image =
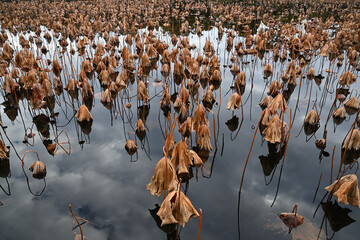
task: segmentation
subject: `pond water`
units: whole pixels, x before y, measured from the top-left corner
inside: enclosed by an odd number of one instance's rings
[[[202,209],[201,239],[238,239],[238,217],[240,221],[240,239],[312,239],[330,237],[334,234],[334,239],[356,239],[360,232],[358,223],[350,221],[343,216],[347,214],[355,221],[360,221],[360,212],[358,208],[340,203],[337,209],[335,196],[322,205],[329,198],[322,199],[327,192],[324,188],[331,184],[331,156],[335,144],[333,181],[336,177],[341,159],[341,145],[357,114],[347,116],[342,124],[335,125],[331,116],[327,126],[327,153],[323,154],[315,147],[315,140],[322,138],[327,118],[336,95],[337,81],[344,71],[345,63],[340,67],[331,65],[331,73],[325,71],[331,62],[326,58],[315,56],[312,63],[317,75],[325,76],[322,81],[308,80],[305,76],[311,64],[304,66],[302,77],[297,77],[297,85],[288,99],[288,109],[284,115],[284,120],[290,126],[290,116],[293,120],[284,162],[279,147],[274,150],[257,131],[256,136],[245,173],[238,216],[238,193],[244,167],[251,143],[262,111],[258,104],[265,96],[271,81],[284,71],[290,62],[290,57],[283,62],[275,62],[271,52],[265,52],[263,59],[253,55],[238,57],[240,69],[245,72],[247,82],[242,98],[243,104],[243,117],[240,109],[233,111],[225,109],[233,90],[234,78],[230,70],[232,54],[226,51],[226,33],[220,38],[216,27],[199,35],[192,33],[188,36],[189,44],[195,46],[192,55],[202,54],[206,40],[210,39],[219,60],[222,79],[221,87],[214,90],[216,101],[212,109],[215,116],[216,144],[214,139],[212,114],[207,112],[206,117],[209,121],[213,148],[203,167],[193,170],[193,177],[181,187],[197,210]],[[141,141],[137,137],[138,153],[130,157],[124,147],[129,137],[134,140],[134,131],[137,120],[136,82],[128,86],[129,98],[124,98],[124,105],[130,98],[131,109],[121,108],[119,95],[111,112],[99,102],[103,92],[95,72],[90,81],[95,95],[91,112],[93,119],[90,134],[88,129],[83,132],[74,115],[82,102],[80,97],[74,101],[66,91],[57,97],[54,111],[56,117],[46,118],[51,115],[49,110],[29,110],[29,100],[21,99],[15,117],[9,109],[14,97],[3,93],[2,101],[10,104],[1,106],[1,118],[4,128],[1,132],[2,139],[10,150],[10,174],[8,178],[0,178],[0,184],[9,195],[0,192],[0,211],[1,239],[71,239],[75,236],[72,230],[73,218],[69,210],[70,203],[76,215],[89,221],[81,226],[87,239],[174,239],[173,234],[168,234],[158,227],[150,211],[161,205],[163,197],[152,196],[145,188],[154,173],[155,164],[163,157],[164,136],[166,121],[163,111],[159,111],[163,87],[158,81],[164,79],[161,75],[161,64],[159,60],[157,68],[152,70],[147,78],[150,100],[146,124],[146,137]],[[20,159],[16,156],[15,149],[21,158],[27,150],[35,150],[46,165],[47,173],[45,181],[34,179],[28,169],[37,156],[33,152],[26,153],[24,169],[29,178],[30,192]],[[298,203],[298,213],[304,217],[304,223],[290,232],[277,214],[290,211]],[[316,109],[320,115],[320,128],[312,135],[306,135],[303,126],[305,115],[312,109]],[[195,239],[198,233],[199,218],[193,218],[179,232],[180,239]],[[68,54],[61,55],[71,76],[70,60],[77,71],[85,58],[76,54],[72,56]],[[44,140],[54,140],[59,133],[58,142],[68,142],[67,138],[62,129],[66,131],[71,143],[71,154],[68,144],[57,145],[53,156],[44,145]],[[45,55],[40,55],[40,49],[33,45],[33,52],[43,59],[53,59],[53,51],[58,43],[55,38],[49,42],[43,41],[50,51]],[[152,32],[160,39],[169,44],[169,49],[173,48],[170,34],[159,29]],[[264,65],[271,62],[274,70],[272,76],[265,78],[263,73]],[[170,94],[179,93],[182,87],[170,82]],[[13,36],[12,46],[19,51],[18,36]],[[174,136],[176,143],[182,139],[176,126]],[[28,134],[31,129],[35,136],[24,141],[25,130]],[[41,115],[45,122],[36,124],[33,117]],[[61,78],[64,84],[68,81],[64,66]],[[245,38],[236,35],[234,39],[234,46]],[[189,141],[193,148],[196,144],[195,132]],[[324,218],[326,206],[335,210]],[[336,221],[351,223],[342,229]],[[350,88],[350,92],[360,87],[357,81]],[[120,36],[120,50],[124,45],[124,36]],[[135,43],[127,48],[135,54]],[[197,100],[191,101],[190,106],[195,109]],[[95,41],[105,43],[103,38],[97,37]],[[88,45],[86,52],[95,51]],[[358,81],[360,74],[353,69]],[[206,90],[200,89],[201,98]],[[139,30],[140,34],[149,32],[146,30]],[[76,47],[76,43],[71,43],[69,47]],[[53,74],[48,72],[49,78],[53,79]],[[170,113],[174,120],[174,108]],[[355,172],[356,166],[349,171]],[[120,65],[116,70],[121,71]]]

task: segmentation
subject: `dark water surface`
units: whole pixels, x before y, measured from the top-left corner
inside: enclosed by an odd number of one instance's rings
[[[128,130],[132,132],[137,120],[136,113],[136,96],[131,101],[132,118],[130,123],[124,123],[122,116],[110,113],[100,102],[101,89],[96,74],[90,84],[94,86],[95,100],[91,113],[94,119],[90,135],[84,135],[74,117],[75,111],[61,99],[71,104],[70,98],[66,91],[60,98],[53,112],[60,112],[55,124],[50,125],[50,140],[63,129],[68,133],[71,144],[71,154],[67,155],[60,147],[52,157],[44,146],[27,108],[27,101],[20,101],[19,113],[14,121],[9,120],[2,105],[1,113],[2,121],[8,135],[21,157],[27,150],[36,150],[47,168],[46,188],[41,196],[33,196],[29,191],[20,161],[10,146],[10,162],[11,176],[8,180],[11,192],[10,196],[0,192],[0,227],[2,240],[23,239],[73,239],[72,225],[73,219],[68,206],[72,205],[76,215],[90,221],[83,226],[84,234],[88,239],[167,239],[166,235],[156,224],[149,211],[162,203],[163,197],[152,196],[146,189],[146,184],[150,182],[156,164],[162,157],[162,149],[165,141],[159,127],[165,128],[165,118],[161,111],[158,119],[161,93],[150,101],[150,111],[146,121],[147,133],[142,143],[138,138],[138,155],[129,156],[124,148]],[[323,137],[324,126],[334,99],[338,79],[344,69],[335,66],[323,107],[319,106],[325,86],[329,61],[315,56],[314,69],[325,77],[319,86],[303,77],[299,98],[300,79],[288,102],[289,107],[284,119],[289,125],[290,109],[295,116],[284,163],[277,198],[271,208],[277,189],[282,158],[267,160],[269,151],[267,142],[257,133],[248,164],[241,196],[240,219],[240,229],[241,239],[317,239],[324,214],[321,205],[313,218],[316,210],[326,192],[324,188],[330,184],[331,156],[334,144],[336,145],[334,161],[334,181],[340,162],[340,154],[342,142],[356,115],[347,116],[345,121],[335,128],[331,117],[327,127],[328,134],[326,151],[331,154],[319,161],[319,151],[315,146],[315,140]],[[193,169],[194,176],[188,183],[187,195],[196,209],[201,208],[203,213],[201,239],[237,239],[237,206],[239,186],[245,162],[261,111],[258,104],[266,94],[270,81],[276,79],[276,73],[285,70],[290,61],[274,63],[274,75],[266,80],[263,76],[264,63],[273,62],[271,53],[266,53],[262,60],[251,55],[241,57],[241,70],[245,71],[247,79],[246,89],[242,97],[244,104],[244,119],[241,123],[241,111],[226,110],[226,105],[232,93],[228,92],[233,80],[229,65],[231,56],[226,51],[226,34],[218,41],[217,27],[199,37],[190,33],[189,42],[196,45],[196,49],[191,51],[193,57],[198,50],[201,54],[206,39],[210,38],[220,59],[222,79],[221,88],[214,91],[217,100],[213,108],[216,118],[217,150],[214,145],[212,115],[208,112],[213,150],[202,169]],[[340,208],[350,208],[349,216],[356,221],[336,232],[333,239],[359,239],[360,209],[339,203]],[[320,127],[313,137],[306,136],[302,127],[311,93],[309,111],[315,105],[320,115]],[[297,202],[298,213],[305,218],[304,223],[290,233],[277,214],[290,211]],[[33,179],[27,169],[35,159],[34,153],[27,153],[25,161],[25,167],[33,193],[40,193],[45,181]],[[196,239],[200,222],[196,218],[189,221],[180,232],[180,239]],[[33,126],[34,146],[25,145],[23,120],[26,127]],[[162,91],[162,86],[155,86],[153,78],[148,78],[149,93],[150,97]],[[273,161],[274,170],[266,177],[260,159]],[[333,231],[329,223],[325,220],[319,239],[325,239],[325,231],[331,238]],[[225,123],[229,120],[239,117],[239,126],[232,133]],[[150,75],[161,80],[160,61],[157,70],[152,70]],[[170,35],[154,31],[160,38],[168,40],[171,49]],[[171,94],[180,91],[180,86],[170,85]],[[136,95],[136,84],[129,86],[132,96]],[[0,184],[7,190],[6,179],[0,178]],[[315,192],[322,173],[321,183],[313,203]],[[76,110],[81,102],[80,97],[73,104]],[[177,142],[181,138],[176,128],[174,136]],[[359,83],[354,83],[349,90],[359,89]],[[235,36],[234,45],[243,39]],[[10,145],[3,132],[2,133],[6,145]],[[66,141],[66,137],[62,134],[59,141]],[[197,141],[193,133],[192,147]],[[303,72],[305,77],[308,68],[308,64]],[[34,114],[47,113],[43,110]],[[52,54],[46,57],[52,59]]]

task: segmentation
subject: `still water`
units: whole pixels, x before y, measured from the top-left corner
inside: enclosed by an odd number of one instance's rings
[[[81,98],[72,101],[67,92],[57,97],[54,112],[59,114],[49,126],[50,139],[54,139],[63,129],[67,132],[71,145],[71,155],[58,147],[54,155],[49,154],[43,143],[44,138],[33,123],[32,115],[49,114],[43,109],[29,113],[27,100],[20,101],[16,119],[11,121],[5,112],[5,105],[1,107],[1,119],[6,132],[13,145],[10,149],[10,177],[0,179],[1,185],[10,195],[1,192],[0,221],[1,239],[72,239],[76,236],[72,233],[73,218],[69,210],[70,203],[76,215],[90,221],[82,226],[86,239],[167,239],[167,235],[157,225],[150,211],[162,203],[163,197],[152,196],[146,189],[146,184],[150,182],[156,164],[163,156],[164,136],[160,128],[165,129],[166,119],[159,109],[163,86],[153,79],[163,79],[160,72],[161,65],[159,60],[157,69],[151,70],[148,85],[151,102],[146,124],[147,132],[143,141],[137,139],[138,153],[130,157],[123,147],[130,136],[134,141],[133,130],[137,121],[136,84],[130,86],[132,109],[112,113],[100,103],[101,89],[96,73],[91,81],[95,96],[91,113],[94,119],[90,134],[83,133],[74,116],[76,110],[81,104]],[[337,80],[343,71],[344,66],[334,68],[329,79],[331,87],[324,90],[328,73],[324,71],[329,65],[328,59],[315,57],[313,64],[316,71],[325,77],[319,85],[303,77],[299,96],[300,80],[288,100],[289,107],[283,119],[289,124],[291,107],[293,122],[284,163],[281,171],[282,154],[274,153],[270,154],[267,142],[257,133],[247,167],[241,195],[240,216],[240,239],[317,239],[325,212],[321,206],[316,210],[326,192],[324,188],[330,184],[331,156],[335,144],[333,181],[339,167],[342,141],[356,117],[347,115],[343,123],[336,126],[331,118],[327,127],[327,150],[330,154],[319,159],[320,150],[315,147],[315,140],[322,137],[326,120],[335,97]],[[186,194],[196,209],[203,211],[201,239],[238,239],[237,209],[239,187],[246,159],[261,112],[258,104],[265,96],[271,81],[276,79],[276,73],[285,70],[290,61],[274,62],[271,53],[267,52],[262,59],[252,55],[246,55],[240,58],[240,69],[246,73],[247,83],[242,98],[244,105],[243,122],[241,110],[227,110],[226,105],[231,95],[234,78],[230,71],[230,55],[226,50],[226,34],[219,38],[218,29],[214,28],[199,36],[193,33],[188,36],[190,45],[194,44],[196,48],[191,50],[192,56],[201,53],[206,40],[210,38],[220,62],[222,79],[221,88],[214,91],[216,102],[213,107],[217,144],[214,144],[212,114],[207,112],[206,116],[210,123],[212,150],[204,166],[198,170],[193,169],[193,177],[187,184]],[[39,197],[30,193],[19,159],[14,152],[14,146],[21,158],[27,149],[36,151],[47,167],[46,188]],[[360,232],[359,227],[360,213],[359,209],[339,203],[340,208],[349,208],[348,215],[355,221],[342,229],[335,229],[334,239],[357,239]],[[282,212],[290,212],[297,202],[298,213],[305,218],[304,223],[290,233],[278,216]],[[320,115],[320,127],[313,136],[307,136],[302,127],[308,107],[316,109]],[[24,168],[29,178],[29,184],[33,193],[38,196],[44,187],[44,181],[32,178],[28,168],[35,159],[35,153],[27,153]],[[181,239],[196,239],[200,220],[196,218],[189,221],[179,234]],[[319,238],[324,240],[326,231],[330,238],[335,227],[325,218]],[[159,29],[155,34],[172,48],[171,35]],[[269,62],[274,65],[274,75],[266,79],[263,74],[264,65]],[[23,142],[26,128],[31,128],[35,136],[26,143]],[[52,51],[58,43],[53,40],[46,45],[50,51],[46,58],[53,59]],[[181,86],[171,84],[170,93],[180,92]],[[84,58],[72,56],[75,67]],[[67,142],[64,132],[58,137],[60,142]],[[174,133],[175,141],[181,141],[177,128]],[[2,136],[6,145],[11,145],[2,130]],[[235,36],[234,43],[245,40],[241,37]],[[360,88],[359,83],[354,83],[350,90]],[[125,45],[123,35],[120,39],[120,46]],[[194,147],[196,140],[193,134],[191,143]],[[65,61],[69,64],[69,56],[63,55]],[[315,194],[321,174],[321,180],[317,194]],[[69,146],[64,144],[65,151],[69,151]],[[105,41],[100,36],[95,41]],[[62,80],[67,79],[63,71]],[[34,44],[35,52],[40,52]],[[129,48],[134,53],[135,46]],[[202,88],[201,97],[206,92]],[[267,169],[265,161],[270,161]],[[278,194],[272,207],[277,190]],[[16,45],[16,36],[12,43]],[[329,200],[334,203],[336,198]],[[2,101],[8,100],[3,96]]]

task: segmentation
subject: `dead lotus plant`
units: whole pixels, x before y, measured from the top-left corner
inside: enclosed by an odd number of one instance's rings
[[[341,178],[325,188],[328,192],[332,193],[335,197],[337,197],[339,202],[341,202],[345,204],[349,204],[356,207],[360,208],[358,180],[357,176],[354,174],[350,174],[342,177]]]
[[[169,158],[164,157],[156,164],[155,168],[154,173],[149,184],[147,184],[147,189],[152,195],[161,196],[163,190],[167,190],[169,193],[177,188],[178,183],[175,170],[172,163],[169,159]]]
[[[157,214],[160,218],[162,222],[161,226],[168,224],[179,224],[184,227],[185,225],[191,218],[200,216],[199,214],[193,206],[191,202],[181,190],[177,190],[170,192],[164,200]]]

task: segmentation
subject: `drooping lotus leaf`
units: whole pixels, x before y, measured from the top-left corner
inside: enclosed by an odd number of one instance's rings
[[[166,184],[165,189],[169,192],[176,189],[178,182],[177,182],[175,170],[172,163],[171,162],[168,158],[163,157],[157,164],[155,167],[154,173],[149,184],[147,184],[147,190],[153,195],[161,196],[162,193],[164,189],[164,185]]]
[[[185,194],[180,191],[172,191],[164,200],[157,214],[161,218],[162,222],[161,226],[174,223],[179,224],[184,227],[187,222],[193,217],[197,217],[200,215],[193,206],[190,200],[186,196]]]
[[[338,201],[347,204],[360,208],[359,190],[358,185],[358,179],[356,175],[354,174],[350,174],[344,176],[330,185],[325,188],[328,192],[331,192],[334,196],[338,198]]]

